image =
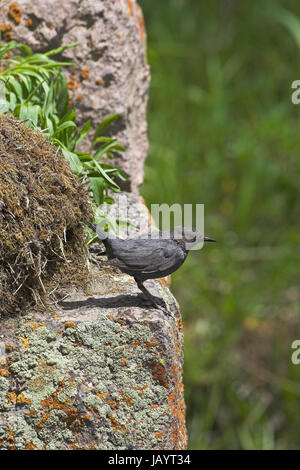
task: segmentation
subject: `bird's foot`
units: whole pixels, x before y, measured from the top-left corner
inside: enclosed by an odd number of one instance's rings
[[[166,314],[166,315],[171,316],[171,312],[165,307],[161,305],[157,304],[156,303],[156,308],[157,308]]]
[[[165,305],[166,304],[162,305],[153,297],[149,298],[149,296],[142,294],[141,296],[142,298],[146,304],[151,305],[155,308],[160,310],[166,314],[170,316],[172,315]]]
[[[170,316],[171,316],[171,314],[169,310],[164,306],[160,305],[156,299],[156,297],[151,294],[139,279],[135,278],[135,282],[136,281],[139,288],[142,292],[144,297],[149,301],[150,301],[153,306],[157,309],[161,310],[162,311],[166,314]]]

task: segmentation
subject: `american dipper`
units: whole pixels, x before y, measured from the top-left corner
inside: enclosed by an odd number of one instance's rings
[[[155,307],[169,314],[169,312],[158,303],[155,298],[146,288],[143,283],[148,279],[152,279],[161,278],[169,275],[178,269],[184,262],[191,248],[200,242],[215,242],[216,240],[203,236],[199,231],[190,227],[175,227],[169,231],[157,232],[151,232],[138,236],[134,238],[124,239],[119,238],[104,231],[100,225],[96,225],[88,222],[88,226],[97,233],[98,237],[103,243],[105,247],[109,265],[117,267],[123,272],[133,276],[139,288]]]

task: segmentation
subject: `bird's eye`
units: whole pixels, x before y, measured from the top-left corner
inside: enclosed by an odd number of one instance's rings
[[[196,241],[197,239],[196,234],[190,233],[186,235],[185,236],[186,241],[190,242],[191,243]]]

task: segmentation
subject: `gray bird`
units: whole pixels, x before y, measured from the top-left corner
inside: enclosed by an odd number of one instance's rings
[[[216,240],[206,237],[198,231],[190,227],[176,227],[170,231],[156,232],[151,232],[138,236],[134,238],[124,239],[119,238],[106,232],[99,226],[88,222],[88,225],[98,236],[105,246],[109,265],[117,267],[123,272],[133,276],[139,288],[155,307],[167,313],[170,313],[158,303],[156,299],[146,288],[143,283],[148,279],[155,279],[164,277],[169,275],[178,269],[184,262],[191,248],[200,242],[215,242]]]

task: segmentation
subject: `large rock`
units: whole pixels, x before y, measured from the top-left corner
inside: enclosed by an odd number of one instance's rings
[[[182,379],[183,351],[183,337],[181,316],[166,279],[145,281],[152,294],[163,298],[172,314],[167,315],[145,303],[133,279],[100,261],[95,265],[91,263],[89,292],[76,284],[64,292],[65,299],[42,311],[33,310],[23,315],[2,318],[0,324],[0,449],[186,449],[185,409]],[[94,128],[102,118],[117,112],[122,114],[113,131],[127,148],[125,156],[118,156],[118,162],[129,176],[128,188],[136,192],[143,176],[143,165],[147,150],[145,114],[149,76],[144,53],[144,31],[141,13],[134,0],[77,0],[42,2],[35,0],[22,0],[9,4],[9,10],[0,12],[0,25],[7,39],[13,38],[29,44],[35,51],[47,50],[78,40],[82,45],[64,54],[78,65],[70,76],[69,84],[81,121],[91,118]],[[133,194],[119,196],[110,211],[120,210],[115,216],[144,231],[152,221],[141,198]]]
[[[93,130],[103,118],[116,113],[121,115],[110,130],[126,148],[126,152],[117,156],[114,162],[128,174],[128,181],[123,184],[124,189],[136,192],[143,179],[143,168],[148,148],[146,118],[147,95],[149,83],[149,70],[145,56],[145,33],[142,13],[135,0],[51,0],[51,2],[42,2],[38,0],[20,0],[16,2],[11,2],[0,13],[0,25],[6,39],[13,38],[28,45],[35,51],[44,51],[78,41],[80,45],[64,52],[63,58],[76,63],[71,69],[66,68],[71,96],[76,108],[79,124],[91,119]],[[87,140],[81,150],[87,150]]]
[[[132,278],[99,262],[100,266],[92,265],[90,291],[86,292],[79,287],[66,291],[66,298],[50,312],[31,312],[22,317],[4,318],[0,324],[0,449],[186,449],[185,409],[182,380],[183,350],[183,338],[181,317],[175,300],[169,290],[166,280],[149,280],[146,284],[153,294],[164,299],[172,314],[169,316],[146,304]],[[129,199],[132,221],[147,216],[147,211],[140,198],[131,195]]]

